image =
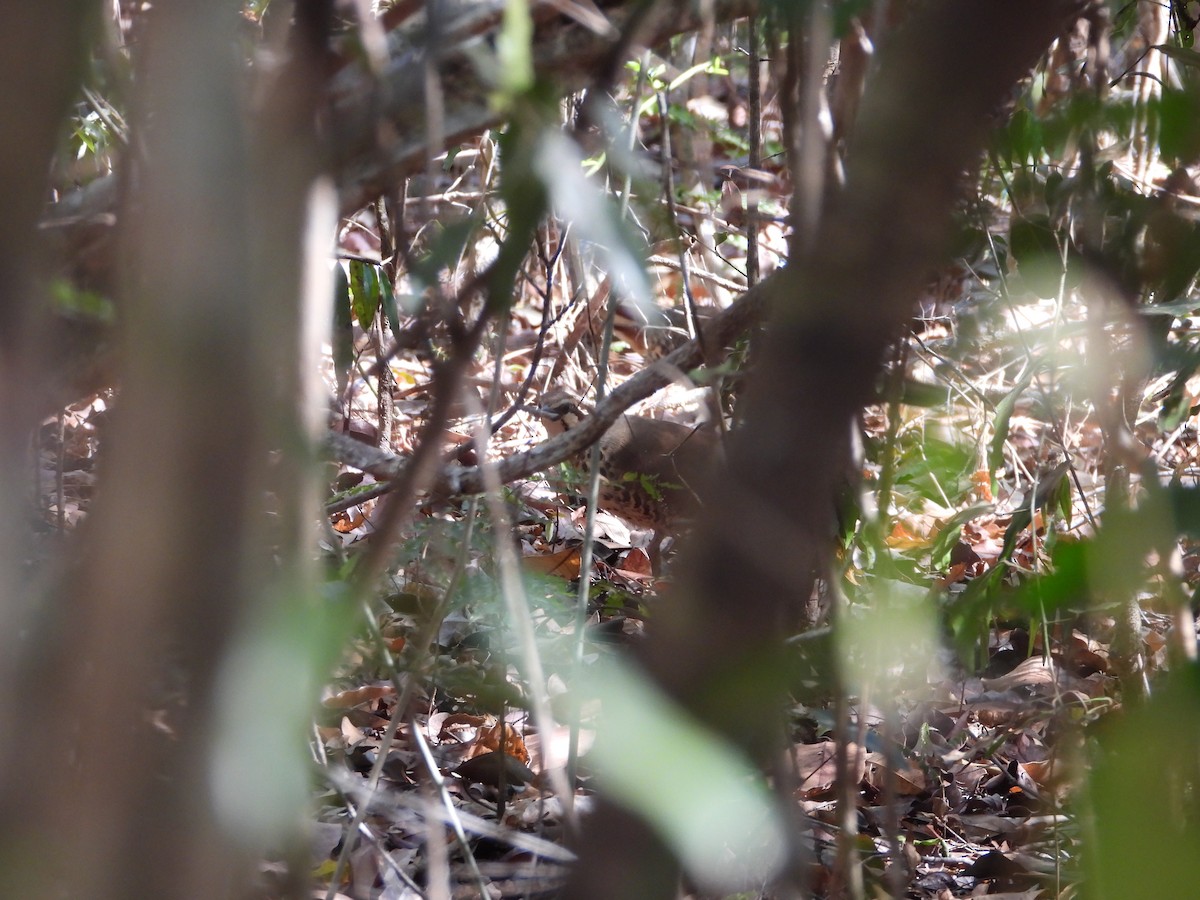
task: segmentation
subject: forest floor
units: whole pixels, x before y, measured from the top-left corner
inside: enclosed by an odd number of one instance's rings
[[[1035,615],[1019,585],[1051,566],[1056,547],[1091,536],[1104,486],[1101,431],[1086,399],[1072,399],[1067,371],[1083,354],[1071,337],[1083,311],[1044,301],[983,313],[986,283],[962,268],[952,280],[954,297],[924,304],[889,378],[937,387],[942,401],[909,406],[898,398],[864,410],[863,495],[878,502],[882,478],[891,482],[881,544],[870,545],[860,523],[841,550],[843,616],[869,619],[880,592],[906,591],[938,610],[933,637],[896,629],[888,668],[845,696],[845,723],[838,727],[835,681],[821,666],[839,653],[822,630],[804,637],[814,658],[811,676],[798,681],[791,710],[793,801],[802,816],[811,890],[832,893],[845,877],[847,847],[867,885],[898,885],[913,898],[991,895],[1059,896],[1080,878],[1079,770],[1090,726],[1121,706],[1120,668],[1112,659],[1121,606],[1081,600]],[[551,896],[572,856],[562,843],[569,817],[546,774],[567,764],[571,736],[565,723],[548,736],[531,727],[527,685],[513,661],[523,652],[500,597],[491,544],[505,538],[486,514],[468,534],[468,505],[431,498],[412,521],[388,589],[374,604],[374,620],[353,643],[326,689],[312,742],[319,765],[313,868],[316,879],[351,896],[415,896],[413,884],[440,877],[456,896],[474,896],[486,883],[493,896]],[[617,654],[652,624],[664,580],[653,576],[645,547],[651,536],[604,512],[597,517],[581,671],[574,660],[584,507],[569,472],[513,489],[508,505],[522,556],[524,587],[557,721],[567,723],[571,685],[601,656]],[[45,426],[41,495],[48,524],[70,530],[87,514],[107,404],[95,396]],[[1159,584],[1141,589],[1135,666],[1149,683],[1168,665],[1175,618]],[[1198,436],[1190,420],[1165,435],[1150,402],[1137,426],[1165,479],[1194,470]],[[395,360],[396,400],[390,445],[400,452],[410,446],[428,403],[422,368]],[[372,533],[378,499],[331,515],[325,551],[331,560],[347,560]],[[494,436],[492,453],[513,453],[544,438],[536,417],[520,413]],[[379,418],[369,380],[360,376],[349,409],[350,428],[377,437]],[[1008,352],[1017,333],[1053,353],[1061,363],[1030,379],[1021,355]],[[686,420],[696,412],[695,392],[672,389],[640,412]],[[998,569],[1008,603],[974,607],[969,586]],[[586,751],[573,790],[574,811],[586,813],[592,799]],[[611,360],[615,380],[643,364],[632,350],[618,347]],[[854,819],[839,812],[839,764],[853,782]],[[473,420],[466,415],[446,438],[449,448],[470,443]],[[1033,504],[1034,523],[1006,542],[1014,519]],[[1197,555],[1181,556],[1183,584],[1196,586]],[[967,315],[974,316],[970,360],[958,350]],[[509,357],[507,391],[527,374],[518,357]],[[360,838],[347,845],[346,818],[361,808]],[[360,333],[358,372],[371,368],[370,341]],[[428,655],[405,648],[433,625]],[[364,482],[344,468],[337,487]],[[475,384],[486,385],[491,362],[483,360]],[[996,409],[1009,402],[999,442]],[[584,752],[590,735],[586,716],[578,739]],[[551,361],[561,352],[550,337],[544,350]],[[1054,492],[1036,491],[1057,476]]]

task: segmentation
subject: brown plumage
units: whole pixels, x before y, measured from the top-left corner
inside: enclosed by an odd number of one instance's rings
[[[670,531],[681,520],[695,515],[699,508],[698,492],[704,482],[713,475],[721,460],[720,437],[712,427],[694,427],[627,414],[620,417],[600,438],[601,480],[599,506],[636,526]],[[564,391],[552,391],[543,396],[537,411],[552,436],[575,426],[585,416],[576,402]],[[583,451],[574,462],[586,472],[591,449]]]

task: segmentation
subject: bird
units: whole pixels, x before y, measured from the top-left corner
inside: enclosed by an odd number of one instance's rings
[[[652,529],[658,534],[674,533],[684,521],[695,516],[701,508],[701,492],[706,481],[715,476],[723,459],[720,435],[710,424],[696,427],[625,413],[599,439],[601,480],[599,496],[600,508],[620,517],[635,527]],[[542,395],[535,411],[552,437],[576,426],[584,417],[584,411],[571,395],[555,389]],[[575,460],[577,467],[587,472],[591,449],[584,449]]]

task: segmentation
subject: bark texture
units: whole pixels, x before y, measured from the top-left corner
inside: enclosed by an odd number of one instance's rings
[[[124,210],[127,268],[123,271],[122,396],[108,437],[101,485],[89,517],[62,554],[70,567],[55,590],[22,585],[29,602],[17,609],[6,592],[2,639],[17,645],[0,654],[9,695],[0,711],[1,866],[14,897],[243,897],[265,848],[235,837],[235,824],[219,815],[212,782],[217,710],[230,702],[219,681],[234,640],[274,597],[296,587],[270,567],[294,573],[295,549],[302,541],[308,556],[313,535],[299,533],[318,516],[313,475],[306,469],[296,372],[317,362],[301,354],[302,227],[317,158],[313,118],[319,62],[302,42],[252,131],[246,123],[244,66],[238,48],[239,3],[162,0],[148,14],[137,106],[138,176]],[[46,13],[36,34],[3,34],[7,44],[29,53],[23,78],[40,71],[69,98],[71,61],[48,53],[72,25]],[[0,259],[11,261],[14,242],[31,243],[49,147],[40,133],[37,158],[17,160],[26,183],[20,236],[0,232]],[[325,0],[296,3],[297,21],[330,12]],[[62,122],[64,98],[43,110],[51,137]],[[27,438],[8,415],[16,400],[0,394],[10,435]],[[279,469],[268,467],[269,450],[284,446],[291,452]],[[14,501],[0,521],[28,526]],[[23,4],[29,19],[49,9],[73,4]],[[32,370],[19,369],[4,382],[27,384]],[[156,728],[147,711],[169,710]],[[262,511],[267,496],[274,500],[270,522]],[[327,231],[332,231],[334,205],[330,191]]]

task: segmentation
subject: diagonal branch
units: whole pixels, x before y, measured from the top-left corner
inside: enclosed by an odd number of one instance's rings
[[[503,484],[534,474],[571,457],[592,444],[632,405],[671,383],[673,372],[690,370],[702,365],[704,352],[699,338],[689,342],[614,389],[579,426],[496,464],[497,475]],[[772,276],[744,293],[736,302],[706,323],[703,341],[717,347],[727,347],[762,319],[768,297],[777,278]],[[381,450],[341,434],[331,433],[326,437],[326,451],[329,456],[343,463],[388,480],[397,479],[407,466],[407,458]],[[475,494],[485,491],[479,467],[450,466],[443,470],[438,479],[439,486],[455,494]]]

